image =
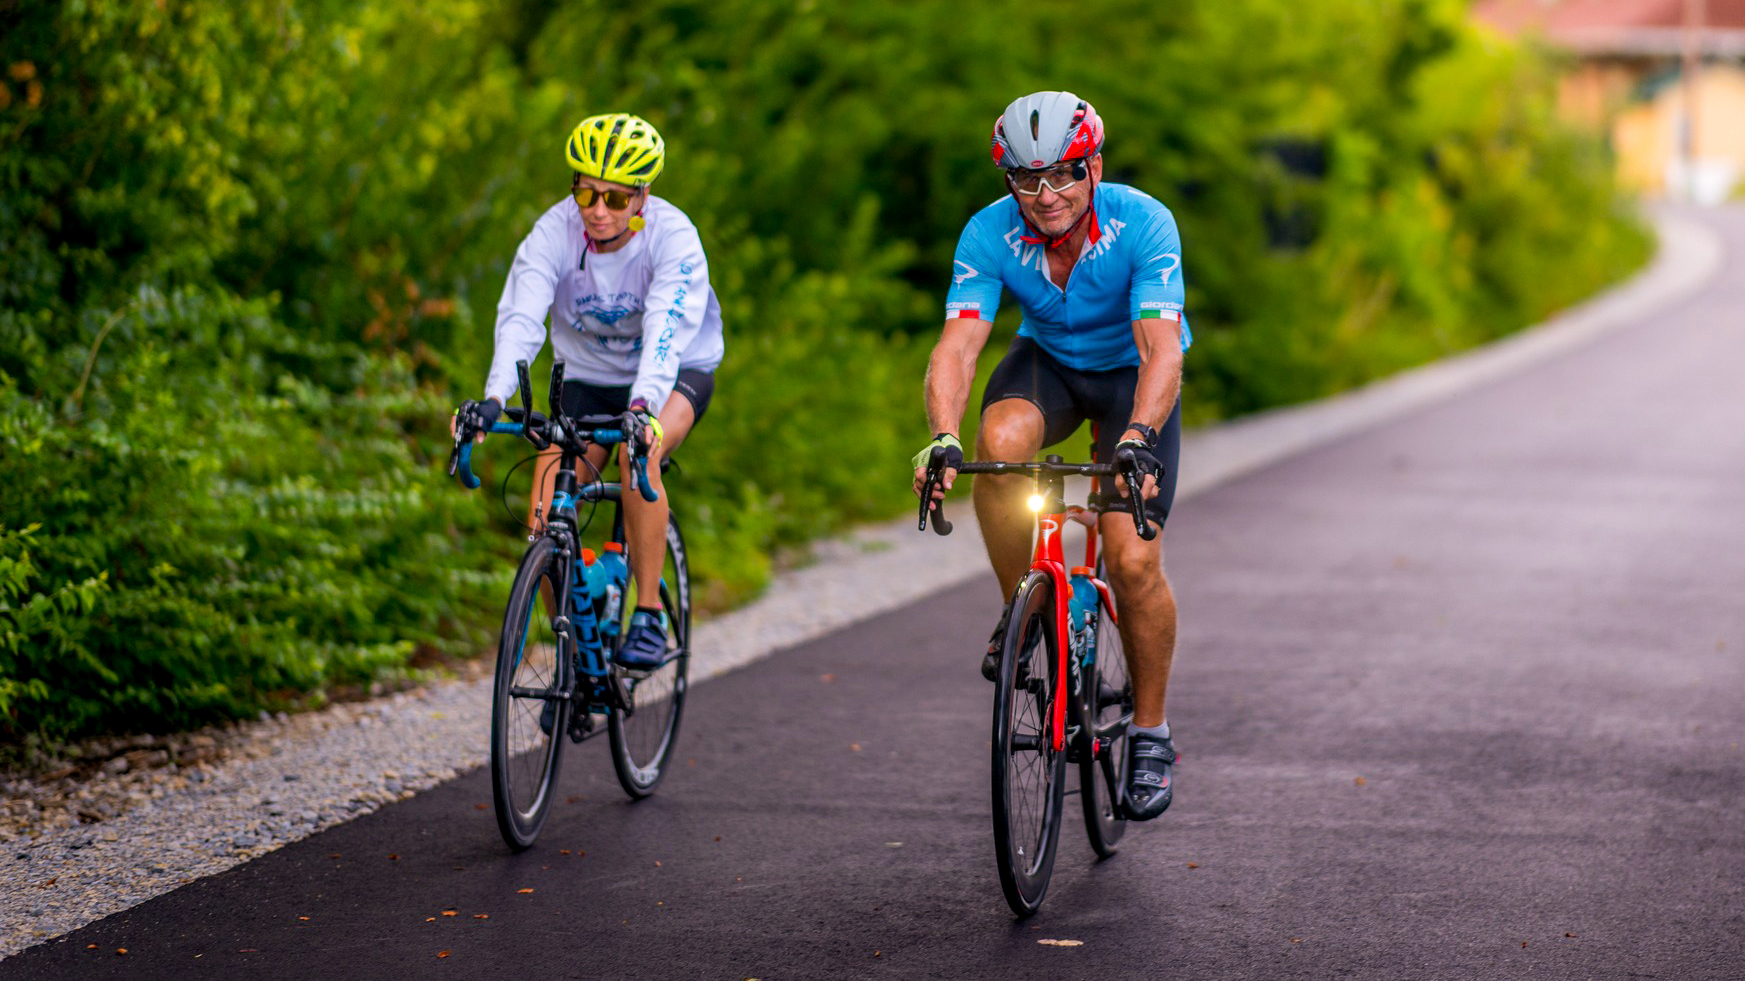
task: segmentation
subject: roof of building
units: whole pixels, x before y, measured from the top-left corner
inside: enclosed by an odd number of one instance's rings
[[[1687,0],[1476,0],[1471,9],[1473,18],[1508,34],[1538,34],[1554,45],[1589,54],[1650,55],[1675,55],[1683,52],[1686,42]],[[1699,50],[1706,54],[1727,57],[1745,56],[1745,0],[1696,0],[1701,19]]]

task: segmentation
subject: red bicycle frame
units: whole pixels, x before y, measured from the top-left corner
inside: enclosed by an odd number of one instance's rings
[[[1065,521],[1070,520],[1086,527],[1084,563],[1070,571],[1089,577],[1098,591],[1101,602],[1109,612],[1109,626],[1117,624],[1112,598],[1108,584],[1095,576],[1098,544],[1097,513],[1081,506],[1069,505],[1062,512],[1038,513],[1036,541],[1030,568],[1048,574],[1053,585],[1057,647],[1056,684],[1050,723],[1052,750],[1059,752],[1065,744],[1066,699],[1064,695],[1070,655],[1069,614],[1071,582],[1064,558],[1063,530]]]

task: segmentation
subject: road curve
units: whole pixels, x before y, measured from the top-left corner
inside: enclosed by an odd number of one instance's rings
[[[1043,913],[1020,924],[1005,910],[992,866],[986,796],[988,688],[975,664],[997,601],[987,577],[748,666],[694,690],[677,770],[652,800],[626,804],[599,743],[567,758],[562,801],[537,848],[511,857],[497,839],[481,771],[1,961],[0,978],[405,976],[631,978],[1745,978],[1745,523],[1745,209],[1696,215],[1724,236],[1726,268],[1705,290],[1538,365],[1248,474],[1186,500],[1173,515],[1165,553],[1184,613],[1171,719],[1185,756],[1174,810],[1131,831],[1120,855],[1099,864],[1071,824]]]

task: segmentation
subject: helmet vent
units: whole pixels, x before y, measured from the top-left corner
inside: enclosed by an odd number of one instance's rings
[[[1039,140],[1040,136],[1039,132],[1040,114],[1038,110],[1033,110],[1030,116],[1030,127],[1033,140]]]

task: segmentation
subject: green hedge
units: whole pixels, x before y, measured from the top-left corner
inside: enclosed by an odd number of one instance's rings
[[[1154,192],[1178,213],[1198,344],[1188,358],[1188,414],[1201,421],[1328,393],[1492,338],[1592,292],[1643,260],[1646,239],[1610,186],[1606,154],[1555,125],[1546,68],[1528,54],[1475,36],[1458,1],[1087,0],[1070,8],[657,0],[629,6],[584,0],[244,0],[223,4],[66,0],[6,7],[0,21],[0,465],[0,739],[182,725],[308,701],[487,644],[519,539],[502,509],[443,480],[447,409],[483,383],[496,300],[516,241],[568,183],[557,146],[581,115],[618,108],[642,112],[667,136],[671,163],[658,188],[701,227],[730,334],[715,404],[672,483],[709,603],[724,606],[757,592],[776,548],[907,506],[907,456],[926,438],[919,389],[958,230],[1002,185],[984,153],[993,116],[1017,93],[1067,87],[1095,101],[1109,126],[1108,174]],[[520,452],[494,440],[479,455],[481,470],[498,478]]]

